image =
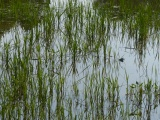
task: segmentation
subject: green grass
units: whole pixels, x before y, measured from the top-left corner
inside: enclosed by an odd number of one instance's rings
[[[147,46],[150,42],[148,38],[153,37],[153,42],[159,39],[158,30],[159,32],[159,6],[149,1],[147,5],[146,2],[138,3],[138,5],[130,4],[124,0],[121,0],[117,3],[112,2],[100,3],[95,3],[87,5],[78,2],[69,0],[66,4],[60,3],[50,8],[46,5],[42,6],[31,2],[12,1],[8,2],[7,15],[0,11],[0,16],[5,20],[8,14],[16,24],[21,26],[22,30],[17,27],[11,29],[11,33],[15,33],[6,41],[2,37],[0,48],[1,66],[0,73],[1,77],[0,82],[0,118],[4,119],[87,119],[111,120],[112,119],[136,119],[149,118],[152,111],[158,109],[159,101],[159,87],[158,78],[155,82],[150,78],[145,78],[147,81],[129,84],[130,78],[126,70],[124,80],[126,80],[123,86],[119,82],[119,71],[121,64],[116,60],[120,51],[115,51],[111,44],[112,43],[120,42],[124,44],[133,44],[139,59],[139,63],[143,63],[146,53]],[[1,8],[5,11],[4,2],[0,1]],[[156,77],[158,73],[157,68],[152,69]],[[119,34],[121,35],[121,39],[112,39]],[[128,39],[127,43],[124,40],[127,35]],[[120,91],[125,88],[125,93]]]

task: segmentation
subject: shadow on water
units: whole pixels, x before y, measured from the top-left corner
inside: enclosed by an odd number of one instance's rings
[[[0,23],[0,36],[1,36],[6,32],[10,30],[11,28],[15,26],[15,24],[20,24],[20,25],[23,29],[27,31],[27,30],[31,30],[34,26],[37,26],[39,22],[43,19],[43,17],[42,10],[43,12],[45,8],[49,8],[50,0],[45,1],[43,0],[34,0],[22,2],[21,0],[1,0],[0,3],[0,18],[1,16]]]

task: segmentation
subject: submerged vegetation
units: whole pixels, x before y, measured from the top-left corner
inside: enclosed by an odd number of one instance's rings
[[[57,2],[49,5],[49,2],[25,2],[18,0],[9,0],[7,4],[0,0],[0,26],[4,25],[0,32],[0,76],[0,119],[56,119],[60,120],[71,119],[96,119],[100,120],[131,119],[158,119],[160,110],[159,106],[160,98],[159,77],[158,79],[159,71],[159,48],[159,38],[160,18],[159,11],[160,7],[158,1],[153,3],[148,0],[141,2],[123,0],[115,1],[110,0],[101,2],[97,1],[87,4],[74,0],[69,0],[66,2]],[[136,66],[135,74],[130,76],[129,70],[126,66],[127,62],[131,65]],[[151,63],[151,68],[146,62],[146,58],[152,53],[154,60],[150,59],[151,62],[156,61],[155,65]],[[134,56],[133,60],[126,58],[125,54]]]

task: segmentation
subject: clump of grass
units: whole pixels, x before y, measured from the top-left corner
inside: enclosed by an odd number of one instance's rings
[[[127,96],[129,97],[129,101],[130,101],[129,105],[132,109],[130,111],[129,116],[130,116],[134,117],[138,119],[139,118],[143,118],[147,119],[151,118],[151,111],[155,109],[158,105],[159,104],[157,100],[159,99],[159,96],[156,96],[159,94],[158,89],[159,89],[157,85],[157,83],[152,83],[152,80],[149,80],[145,83],[141,83],[137,82],[136,84],[132,84],[130,87],[129,94]]]
[[[157,14],[152,16],[152,6],[146,6],[143,8],[142,4],[137,7],[131,5],[128,7],[125,0],[121,0],[116,4],[112,1],[106,3],[99,8],[83,5],[85,4],[70,0],[65,5],[55,6],[51,8],[46,7],[44,10],[43,19],[39,21],[39,17],[43,17],[39,13],[39,7],[36,7],[36,4],[24,3],[17,1],[10,6],[11,10],[16,20],[28,23],[30,28],[28,31],[16,32],[11,42],[4,43],[2,52],[3,60],[0,88],[0,99],[1,108],[0,112],[3,119],[86,119],[117,119],[121,118],[126,119],[130,119],[134,118],[138,119],[143,118],[150,118],[151,110],[158,108],[159,94],[159,90],[158,83],[153,83],[151,79],[146,82],[129,85],[129,76],[125,72],[126,86],[126,100],[123,101],[120,95],[121,93],[120,89],[122,88],[119,84],[119,77],[117,73],[119,69],[119,64],[110,60],[113,54],[116,61],[116,54],[110,44],[117,41],[112,38],[112,34],[119,32],[122,28],[122,39],[126,34],[132,38],[136,38],[135,48],[141,57],[144,53],[148,40],[149,31],[155,27],[158,21],[154,22],[153,17],[157,18]],[[100,69],[102,55],[100,54],[103,49],[104,63],[104,67]],[[79,68],[83,67],[82,74],[79,73]],[[78,63],[84,60],[84,66]],[[80,77],[82,75],[82,79],[77,80],[76,76]],[[107,59],[109,64],[105,64]],[[133,11],[129,7],[134,8]],[[147,15],[143,14],[147,11]],[[132,14],[133,18],[129,18]],[[23,15],[19,12],[22,11]]]

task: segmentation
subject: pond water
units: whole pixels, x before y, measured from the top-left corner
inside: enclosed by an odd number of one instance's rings
[[[65,0],[57,1],[41,1],[23,2],[19,1],[14,3],[10,2],[1,4],[0,11],[0,15],[2,19],[0,19],[0,52],[1,62],[0,103],[1,119],[7,119],[11,118],[16,119],[105,119],[109,120],[120,119],[160,119],[159,94],[159,80],[160,76],[159,53],[159,28],[160,24],[159,19],[159,6],[153,3],[149,0],[146,2],[142,1],[137,3],[124,1],[89,1],[85,0],[69,1]]]

